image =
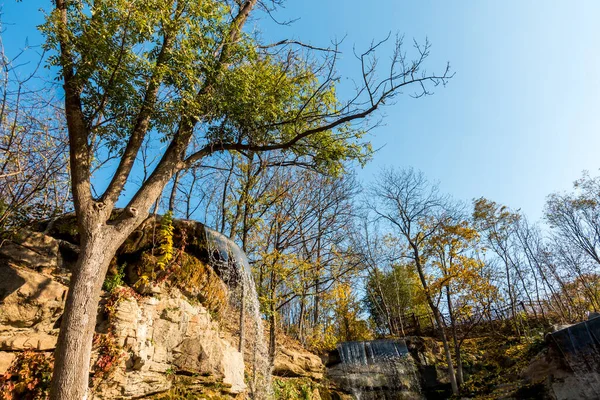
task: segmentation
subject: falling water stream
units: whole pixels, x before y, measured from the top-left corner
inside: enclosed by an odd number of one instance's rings
[[[252,368],[250,390],[252,397],[256,399],[264,399],[269,397],[270,391],[270,367],[267,348],[263,328],[258,297],[250,266],[245,253],[233,241],[216,231],[205,226],[205,231],[209,263],[231,290],[239,291],[240,302],[244,315],[251,318],[254,332],[249,332],[252,336],[253,347],[252,352]]]
[[[403,340],[387,339],[383,340],[346,342],[338,344],[337,348],[340,355],[341,363],[339,367],[341,374],[338,374],[337,383],[359,400],[376,400],[417,399],[421,398],[419,380],[414,363]]]
[[[584,399],[600,399],[600,316],[565,328],[551,334],[551,341],[559,350],[568,368],[572,370],[574,375],[579,383],[579,398]]]

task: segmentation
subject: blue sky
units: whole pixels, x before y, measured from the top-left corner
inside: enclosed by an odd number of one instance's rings
[[[406,2],[398,0],[359,1],[305,0],[287,2],[287,6],[274,15],[279,20],[299,19],[289,26],[279,26],[266,18],[252,22],[267,40],[278,40],[290,37],[317,45],[328,45],[331,39],[345,37],[339,70],[341,77],[358,77],[359,66],[352,55],[352,46],[363,50],[372,39],[382,39],[390,32],[404,34],[408,46],[413,38],[422,40],[428,37],[433,46],[428,64],[428,70],[442,70],[448,60],[456,74],[446,88],[437,88],[433,97],[415,100],[405,96],[384,109],[384,125],[373,131],[372,140],[375,148],[384,146],[367,167],[359,172],[359,178],[368,182],[381,166],[412,166],[425,172],[430,179],[439,181],[443,190],[462,200],[483,196],[523,211],[534,219],[540,218],[546,195],[556,190],[568,190],[585,168],[596,175],[600,166],[600,27],[597,21],[600,11],[600,1],[463,1],[459,2],[435,1]],[[25,35],[33,45],[42,41],[32,28],[43,20],[39,8],[49,6],[49,2],[29,1],[4,3],[2,21],[10,25],[3,38],[9,52],[25,44]],[[382,60],[389,56],[384,49],[380,53]],[[342,79],[342,86],[350,82]]]
[[[358,67],[352,56],[352,45],[364,48],[371,40],[385,37],[390,31],[403,33],[408,41],[428,37],[433,46],[429,64],[431,70],[441,69],[448,60],[456,74],[446,88],[438,88],[434,96],[417,100],[404,97],[385,109],[385,125],[374,131],[374,147],[385,146],[358,176],[367,181],[382,165],[411,166],[423,170],[430,179],[439,181],[443,190],[462,200],[483,196],[522,210],[535,220],[541,217],[545,197],[553,191],[569,189],[585,168],[595,174],[600,166],[600,26],[600,1],[462,1],[458,2],[436,1],[407,2],[395,0],[359,1],[306,0],[289,4],[279,15],[281,19],[301,18],[289,27],[259,24],[265,37],[281,38],[290,36],[317,44],[327,44],[330,38],[345,37],[345,56],[340,65],[341,75],[356,75]]]

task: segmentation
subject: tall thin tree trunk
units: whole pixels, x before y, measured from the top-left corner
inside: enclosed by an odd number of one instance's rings
[[[455,354],[457,370],[456,371],[456,376],[457,382],[459,387],[463,385],[464,381],[463,372],[462,360],[460,348],[460,344],[458,338],[456,326],[456,322],[454,318],[453,309],[451,299],[450,290],[448,286],[446,286],[446,296],[447,300],[452,332]]]
[[[438,308],[434,302],[429,290],[429,286],[427,283],[421,262],[420,252],[417,244],[413,241],[409,241],[409,245],[411,246],[413,252],[416,269],[425,293],[427,302],[434,315],[435,321],[440,330],[445,354],[448,365],[448,375],[453,394],[458,395],[459,391],[456,379],[456,375],[452,359],[450,348],[445,330],[445,323]]]
[[[271,307],[271,314],[269,318],[270,322],[269,345],[269,356],[270,366],[274,365],[275,356],[276,352],[276,310],[273,304]]]
[[[300,307],[298,319],[298,339],[301,343],[305,344],[304,335],[304,323],[306,311],[306,295],[304,290],[299,299]]]
[[[435,305],[431,304],[430,305],[433,309],[434,317],[439,328],[442,339],[445,355],[448,365],[448,375],[451,385],[452,391],[454,395],[459,395],[458,383],[457,385],[456,375],[452,359],[451,352],[447,336],[445,330],[445,324],[442,319],[441,314]]]

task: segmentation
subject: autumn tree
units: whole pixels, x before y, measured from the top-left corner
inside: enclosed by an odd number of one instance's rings
[[[455,215],[450,215],[445,217],[433,234],[429,236],[424,245],[423,256],[429,266],[430,291],[442,294],[445,298],[445,304],[449,320],[454,347],[457,370],[457,382],[460,387],[464,382],[461,347],[470,332],[482,319],[497,296],[497,289],[491,282],[485,271],[485,264],[478,256],[480,235],[474,228],[469,221],[459,218]]]
[[[406,335],[406,325],[413,322],[412,316],[416,317],[427,313],[428,306],[423,303],[419,279],[412,265],[395,263],[386,268],[385,265],[378,265],[368,270],[368,275],[365,280],[365,295],[364,302],[369,313],[374,322],[376,331],[380,334],[401,337]]]
[[[368,152],[360,122],[402,89],[416,83],[417,94],[426,94],[428,84],[444,83],[449,74],[431,75],[419,72],[429,47],[420,47],[414,61],[406,60],[404,51],[395,51],[389,75],[377,80],[372,60],[374,47],[363,54],[364,78],[356,96],[348,101],[337,100],[334,93],[336,51],[325,52],[320,64],[314,53],[297,42],[282,41],[272,46],[264,45],[244,32],[244,26],[250,16],[271,4],[255,0],[190,2],[172,1],[57,1],[42,30],[46,36],[46,48],[52,53],[51,64],[59,70],[64,89],[64,106],[68,129],[73,199],[81,241],[81,251],[72,276],[56,350],[57,355],[51,392],[51,399],[81,399],[86,391],[93,329],[102,282],[111,259],[120,245],[145,218],[167,184],[178,172],[197,165],[217,153],[283,150],[325,169],[335,170],[340,160],[363,158]],[[159,156],[143,182],[132,185],[134,165],[143,143],[148,138],[163,141]],[[117,156],[107,167],[104,187],[97,187],[97,195],[92,191],[93,161],[107,149],[116,149]],[[123,204],[123,210],[114,215],[116,204]]]
[[[377,201],[369,205],[374,213],[389,224],[395,234],[402,239],[406,250],[404,254],[414,267],[418,275],[427,303],[433,314],[440,333],[448,366],[448,376],[454,395],[459,393],[449,341],[445,329],[446,325],[437,300],[438,293],[431,288],[431,283],[427,277],[424,247],[429,239],[435,234],[446,218],[448,199],[440,194],[436,185],[430,184],[421,172],[410,169],[399,170],[387,169],[381,172],[370,189],[371,197]]]
[[[356,294],[357,290],[354,288],[350,279],[341,279],[335,283],[328,297],[329,297],[332,304],[334,324],[332,326],[337,342],[346,341],[368,340],[372,339],[373,335],[367,322],[361,315],[364,311],[362,305]]]
[[[532,304],[531,288],[527,279],[527,275],[520,257],[520,249],[518,245],[516,232],[518,228],[518,224],[522,216],[517,212],[512,211],[507,207],[484,198],[474,200],[473,220],[483,239],[484,245],[494,253],[501,261],[505,274],[505,281],[502,287],[508,294],[508,305],[511,311],[511,318],[515,329],[519,335],[521,331],[517,317],[519,313],[521,303],[523,299],[527,300],[528,304]]]
[[[329,178],[308,170],[285,169],[276,180],[271,181],[270,189],[262,200],[267,202],[269,209],[261,215],[261,222],[250,231],[251,238],[248,250],[250,257],[254,262],[259,293],[270,323],[271,352],[274,356],[278,326],[294,327],[294,335],[304,341],[308,333],[317,334],[321,317],[316,322],[313,315],[318,304],[320,308],[321,297],[356,267],[351,255],[347,251],[344,242],[351,215],[351,205],[354,189],[351,177]]]

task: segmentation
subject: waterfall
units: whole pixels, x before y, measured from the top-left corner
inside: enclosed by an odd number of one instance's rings
[[[231,290],[239,291],[240,305],[242,309],[242,315],[249,316],[252,320],[253,329],[252,336],[253,341],[251,382],[249,384],[252,397],[256,399],[265,399],[270,395],[271,376],[267,345],[265,339],[258,297],[255,284],[246,254],[231,240],[218,232],[204,226],[209,263]],[[243,324],[243,317],[239,323]]]
[[[340,343],[337,347],[341,361],[332,376],[336,383],[349,392],[357,399],[363,400],[378,399],[421,399],[420,385],[415,366],[404,340],[387,339],[382,340],[348,342]]]
[[[600,351],[600,316],[565,328],[550,334],[550,340],[559,350],[568,368],[572,370],[575,377],[579,383],[579,398],[584,399],[596,399],[600,398]]]

